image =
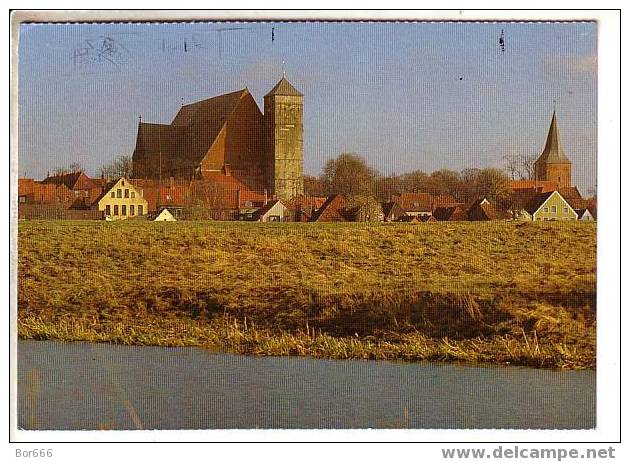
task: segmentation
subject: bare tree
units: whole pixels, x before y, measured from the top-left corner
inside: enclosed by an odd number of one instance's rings
[[[506,171],[511,180],[526,180],[535,178],[535,164],[537,157],[534,155],[526,155],[511,154],[503,156],[505,172]]]
[[[101,167],[98,172],[101,177],[115,179],[123,176],[128,178],[132,176],[133,168],[133,164],[132,157],[127,155],[119,155],[110,163]]]

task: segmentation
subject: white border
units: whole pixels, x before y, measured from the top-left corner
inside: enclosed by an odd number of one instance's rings
[[[143,20],[276,19],[367,19],[430,20],[434,19],[457,20],[598,20],[598,249],[598,309],[597,430],[342,430],[326,431],[283,430],[245,431],[241,430],[205,431],[32,432],[12,430],[12,441],[32,441],[236,441],[402,441],[437,442],[460,441],[563,441],[570,442],[615,441],[619,438],[619,345],[620,307],[618,270],[619,252],[619,158],[620,146],[619,141],[620,29],[618,12],[574,11],[309,11],[246,11],[114,11],[102,12],[97,16],[95,12],[18,12],[13,19],[44,21],[49,20],[82,21],[95,20]],[[17,122],[16,85],[11,86],[11,133],[12,188],[15,195],[16,183]],[[161,456],[181,457],[177,446],[161,445],[156,449]],[[15,315],[15,273],[11,272],[11,300],[13,320]],[[13,229],[11,253],[14,261],[16,229]],[[15,378],[15,348],[12,348],[12,373]],[[107,453],[110,459],[118,449],[109,445]],[[12,54],[17,57],[17,40],[12,43]],[[11,409],[11,426],[15,426],[15,409]],[[303,459],[310,460],[309,452],[303,452]],[[15,387],[11,386],[12,398],[15,403]],[[15,326],[13,321],[12,337],[15,342]],[[381,452],[374,446],[373,457]],[[13,22],[12,31],[16,30],[17,24]],[[383,458],[389,454],[386,447]],[[16,69],[15,59],[11,65]]]

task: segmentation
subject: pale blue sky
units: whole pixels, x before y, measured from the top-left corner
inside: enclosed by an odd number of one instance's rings
[[[573,164],[574,182],[585,194],[596,182],[596,23],[249,23],[21,25],[19,65],[19,174],[42,179],[48,170],[79,160],[91,174],[118,155],[133,153],[139,114],[148,122],[169,123],[181,105],[248,86],[262,110],[262,97],[282,75],[282,60],[289,80],[305,95],[304,161],[306,174],[318,174],[326,161],[342,152],[358,152],[383,173],[426,170],[503,166],[501,158],[507,153],[539,154],[543,147],[555,98],[563,145]],[[500,52],[499,36],[504,29],[505,52]]]

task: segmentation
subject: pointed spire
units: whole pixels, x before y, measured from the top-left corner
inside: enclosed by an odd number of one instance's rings
[[[560,137],[555,109],[554,109],[544,149],[538,160],[546,162],[548,164],[564,164],[571,163],[564,151],[561,144]]]

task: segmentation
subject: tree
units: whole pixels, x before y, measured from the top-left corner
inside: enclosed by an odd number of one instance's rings
[[[132,157],[127,155],[119,155],[110,163],[99,168],[99,176],[112,179],[118,178],[123,176],[128,178],[132,176],[133,172],[133,164]]]
[[[53,175],[56,176],[63,175],[71,173],[81,172],[85,171],[81,163],[76,161],[71,163],[67,166],[59,166],[53,169]]]
[[[460,178],[458,173],[454,171],[446,169],[440,169],[442,170],[435,171],[428,177],[424,192],[427,192],[436,195],[444,195],[448,194],[457,196],[461,188],[460,185]]]
[[[324,187],[325,194],[342,194],[348,196],[369,195],[373,195],[375,184],[378,174],[373,168],[369,167],[364,159],[360,155],[352,153],[342,153],[335,159],[329,160],[325,165],[320,180]]]
[[[361,222],[376,221],[380,221],[382,217],[382,208],[380,202],[371,196],[359,196],[351,196],[346,202],[347,208],[354,213],[354,221]]]
[[[376,196],[382,201],[387,201],[391,200],[391,196],[398,193],[403,192],[404,188],[403,181],[401,177],[396,175],[391,175],[386,177],[378,177],[375,182],[375,190]]]
[[[325,188],[319,178],[314,176],[308,175],[304,175],[304,192],[305,196],[309,197],[316,196],[321,196],[325,194],[324,192]]]
[[[427,186],[429,177],[424,171],[416,170],[411,172],[407,173],[401,175],[401,192],[424,192]]]
[[[526,180],[535,178],[535,164],[537,157],[534,155],[524,155],[511,154],[503,156],[504,166],[505,170],[512,180]]]
[[[84,171],[83,165],[79,162],[77,162],[75,161],[70,164],[68,168],[71,173],[82,172]]]
[[[509,196],[510,192],[509,185],[508,186],[509,178],[503,171],[496,168],[486,168],[478,171],[476,178],[475,184],[478,197],[485,197],[492,201],[501,201]]]

